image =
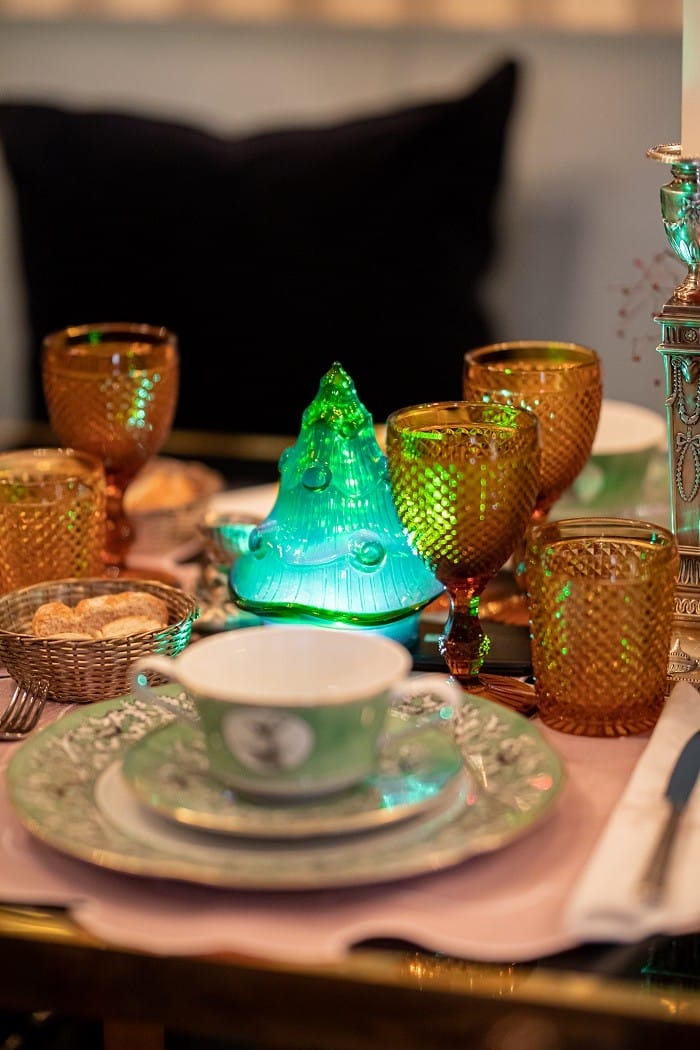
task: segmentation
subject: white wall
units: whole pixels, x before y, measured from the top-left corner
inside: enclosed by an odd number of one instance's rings
[[[364,30],[321,26],[178,22],[164,25],[79,22],[48,24],[0,20],[0,96],[79,104],[97,103],[190,120],[226,132],[307,120],[328,120],[381,106],[449,92],[474,83],[507,56],[523,63],[521,96],[512,126],[508,179],[502,192],[501,248],[486,291],[500,337],[562,339],[590,344],[602,352],[606,395],[660,409],[663,402],[661,361],[655,350],[659,330],[651,319],[682,275],[679,263],[664,267],[661,290],[642,279],[639,293],[626,297],[623,290],[643,275],[635,260],[648,265],[666,246],[659,211],[659,187],[670,178],[667,167],[644,156],[650,145],[678,140],[680,128],[681,42],[678,32],[662,36],[599,36],[413,29]],[[26,353],[21,285],[18,280],[11,201],[0,177],[0,419],[24,414],[22,357]],[[632,307],[620,339],[620,308]]]

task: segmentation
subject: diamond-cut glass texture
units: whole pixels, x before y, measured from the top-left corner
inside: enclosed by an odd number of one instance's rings
[[[0,456],[0,593],[51,580],[101,575],[105,520],[105,479],[99,461],[63,450],[36,450],[11,451]]]
[[[532,641],[532,658],[540,717],[550,726],[569,733],[612,736],[645,732],[653,727],[663,705],[667,682],[667,666],[679,556],[671,532],[641,523],[614,521],[598,526],[595,519],[585,519],[581,525],[573,521],[554,522],[534,530],[528,545],[527,573]]]
[[[596,351],[573,344],[525,341],[483,347],[465,354],[463,396],[468,399],[490,401],[528,408],[536,414],[540,423],[541,475],[537,507],[538,515],[544,517],[553,504],[573,482],[581,471],[590,455],[599,420],[602,397],[602,378],[600,361]]]
[[[451,578],[490,576],[506,562],[529,519],[538,482],[537,457],[532,452],[537,439],[530,428],[521,428],[505,419],[478,419],[473,411],[471,423],[465,413],[454,413],[454,420],[422,425],[420,419],[402,418],[387,430],[387,449],[390,477],[398,514],[407,530],[410,539],[444,584]]]
[[[134,532],[123,505],[124,491],[139,469],[161,449],[172,427],[179,391],[179,357],[176,336],[165,329],[149,325],[107,323],[98,325],[72,327],[45,337],[42,349],[42,381],[51,425],[62,444],[91,452],[102,459],[107,479],[107,520],[104,555],[105,565],[123,570]]]
[[[93,343],[89,338],[71,340],[70,335],[46,344],[43,362],[43,382],[51,424],[63,444],[93,452],[103,459],[107,467],[131,476],[161,448],[171,429],[177,401],[178,383],[178,362],[173,348],[167,341],[153,342],[135,334],[128,340],[117,341],[109,332]]]
[[[539,484],[538,422],[532,413],[507,406],[460,402],[443,402],[397,410],[387,421],[387,461],[394,502],[410,542],[449,591],[450,613],[438,645],[452,675],[465,684],[477,676],[490,644],[478,618],[478,599],[487,582],[508,559],[528,526]]]

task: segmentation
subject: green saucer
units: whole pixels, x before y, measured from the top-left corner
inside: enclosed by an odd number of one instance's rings
[[[394,735],[406,725],[397,717],[390,714],[388,738],[380,754],[377,772],[363,783],[332,795],[292,802],[266,802],[250,799],[219,782],[209,771],[203,734],[197,726],[177,720],[149,733],[130,746],[123,756],[122,774],[141,804],[180,824],[216,832],[260,838],[296,838],[345,834],[366,831],[415,816],[436,804],[463,764],[459,749],[445,729],[427,727],[415,736]]]

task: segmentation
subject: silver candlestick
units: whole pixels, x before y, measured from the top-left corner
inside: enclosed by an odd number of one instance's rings
[[[660,189],[661,211],[666,236],[673,251],[688,268],[687,275],[653,319],[662,328],[662,340],[657,349],[664,361],[670,490],[670,521],[680,549],[680,570],[675,602],[674,622],[668,672],[670,679],[700,682],[700,158],[684,157],[679,144],[656,145],[647,151],[647,156],[671,165],[672,180]]]

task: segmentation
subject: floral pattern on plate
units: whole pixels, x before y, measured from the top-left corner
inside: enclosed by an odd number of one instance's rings
[[[448,717],[473,776],[456,775],[455,790],[424,813],[383,828],[351,835],[295,840],[246,839],[183,827],[142,807],[122,776],[122,760],[128,746],[173,718],[160,709],[129,697],[94,703],[41,730],[20,745],[8,764],[7,779],[11,802],[21,822],[33,835],[61,852],[111,870],[235,889],[303,890],[387,882],[453,866],[474,856],[503,847],[535,828],[552,809],[565,779],[561,761],[533,723],[493,702],[466,693],[463,708]],[[433,717],[427,697],[424,710],[398,711],[401,719]]]

